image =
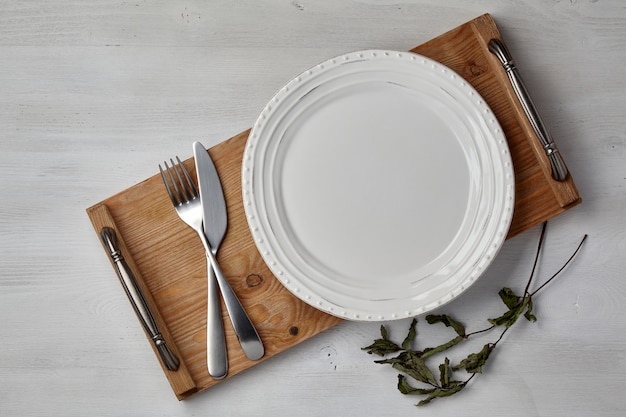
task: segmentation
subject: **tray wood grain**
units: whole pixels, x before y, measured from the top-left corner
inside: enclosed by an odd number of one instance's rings
[[[114,227],[122,244],[122,251],[145,291],[166,339],[174,346],[183,364],[178,372],[164,371],[178,400],[184,399],[221,381],[210,378],[206,369],[206,264],[203,249],[196,234],[178,218],[165,191],[159,173],[86,209],[97,234],[105,226]],[[491,16],[486,14],[411,50],[439,61],[454,70],[475,87],[492,109],[504,130],[512,154],[516,178],[516,205],[508,238],[529,229],[578,204],[581,200],[572,178],[559,183],[551,179],[548,162],[499,62],[487,50],[487,42],[492,38],[502,38]],[[218,258],[228,279],[257,328],[266,348],[265,360],[339,323],[341,319],[322,312],[299,300],[283,287],[265,265],[252,239],[245,217],[241,195],[241,161],[249,129],[209,149],[223,184],[229,219],[227,234],[219,253]],[[246,358],[240,348],[228,319],[226,309],[222,306],[224,317],[229,359],[229,378],[259,363]],[[192,158],[184,162],[189,171],[196,175]]]

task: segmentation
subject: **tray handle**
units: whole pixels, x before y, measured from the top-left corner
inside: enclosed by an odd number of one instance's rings
[[[121,234],[117,228],[109,210],[105,204],[100,203],[87,209],[88,215],[98,236],[103,228],[110,228],[116,232],[117,248],[124,258],[127,267],[131,272],[148,308],[151,312],[154,322],[160,331],[160,335],[174,355],[180,360],[177,369],[168,369],[174,367],[168,366],[167,361],[158,360],[175,394],[180,401],[197,391],[197,387],[185,363],[167,326],[162,317],[151,293],[130,254]],[[144,325],[144,331],[157,358],[162,357],[159,347],[153,342],[152,336]],[[101,241],[105,252],[110,255],[110,251],[105,242]],[[114,258],[107,256],[114,269],[116,268]]]

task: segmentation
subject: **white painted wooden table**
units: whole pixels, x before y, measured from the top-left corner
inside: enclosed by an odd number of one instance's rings
[[[310,416],[474,415],[479,416],[618,416],[626,414],[626,162],[626,5],[622,0],[410,1],[144,1],[0,1],[0,416],[223,416],[227,415]],[[357,49],[376,48],[407,50],[487,11],[494,16],[574,176],[584,203],[550,222],[545,254],[541,259],[540,279],[551,275],[570,254],[584,233],[590,240],[570,268],[537,298],[538,323],[520,323],[506,335],[487,367],[462,394],[418,409],[412,406],[419,399],[402,396],[396,389],[396,371],[372,363],[373,358],[359,349],[378,336],[379,324],[346,322],[293,349],[183,402],[176,401],[89,223],[85,208],[154,174],[159,160],[175,154],[189,158],[193,139],[211,146],[251,126],[266,101],[291,77],[324,59]],[[461,316],[470,328],[481,328],[486,318],[503,311],[496,293],[504,285],[523,290],[540,230],[534,229],[507,242],[492,268],[469,292],[441,310]],[[409,320],[389,324],[392,336],[403,338]],[[420,327],[422,340],[431,341],[438,336],[428,327]]]

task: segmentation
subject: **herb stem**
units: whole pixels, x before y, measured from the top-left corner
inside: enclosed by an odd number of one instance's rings
[[[582,239],[578,246],[574,252],[561,268],[552,276],[545,282],[539,287],[530,294],[530,296],[533,296],[546,286],[548,284],[561,273],[576,256],[579,252],[582,247],[588,236],[589,235],[585,234]]]
[[[542,228],[538,244],[534,261],[530,276],[526,286],[524,290],[524,296],[529,293],[529,289],[534,276],[543,244],[545,237],[546,230],[547,226],[547,222],[542,223]]]
[[[465,380],[465,384],[469,383],[477,374],[478,373],[472,373],[469,378]]]
[[[487,332],[495,328],[497,326],[493,325],[489,327],[481,330],[472,332],[465,335],[465,339],[467,339],[471,336],[482,333]]]
[[[495,349],[496,346],[502,339],[505,334],[511,327],[506,327],[500,335],[496,342],[492,343],[492,345]]]

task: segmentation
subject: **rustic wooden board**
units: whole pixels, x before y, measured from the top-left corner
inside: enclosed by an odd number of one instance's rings
[[[172,340],[184,364],[177,376],[164,370],[178,399],[184,399],[219,382],[209,377],[206,368],[206,264],[202,246],[194,231],[180,221],[169,200],[159,175],[155,175],[87,209],[88,214],[97,233],[105,226],[113,227],[124,244],[121,250],[149,295],[167,340]],[[516,205],[509,237],[528,229],[578,204],[580,199],[572,179],[559,184],[551,179],[548,163],[499,63],[488,51],[486,44],[493,37],[501,38],[493,19],[488,15],[484,15],[412,50],[443,63],[456,71],[475,87],[493,109],[509,141],[516,174]],[[246,222],[241,197],[241,159],[249,131],[246,131],[208,150],[220,175],[226,197],[229,220],[227,234],[218,257],[226,275],[257,328],[266,348],[265,360],[337,324],[342,320],[312,308],[289,293],[270,272],[257,251]],[[260,362],[247,360],[240,348],[223,307],[229,357],[230,377]],[[193,159],[184,161],[191,173],[195,174]]]

